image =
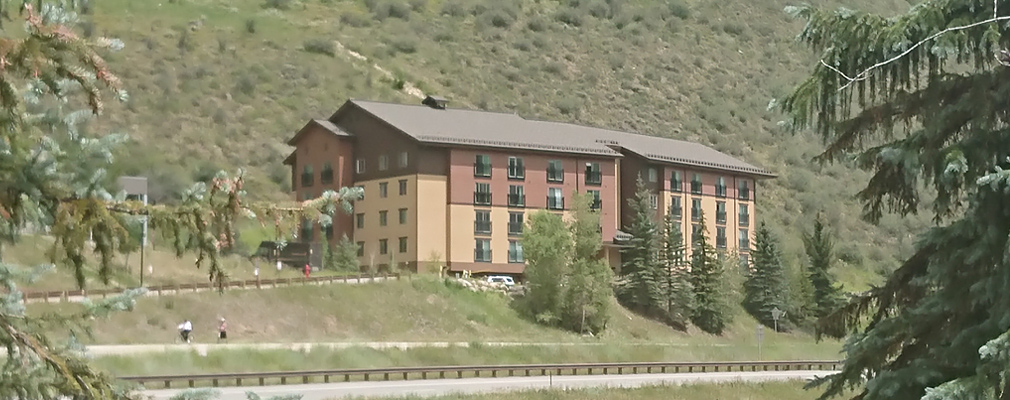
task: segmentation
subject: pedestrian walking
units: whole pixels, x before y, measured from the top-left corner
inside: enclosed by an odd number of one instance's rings
[[[187,343],[191,343],[191,333],[193,329],[191,321],[187,319],[183,323],[178,326],[182,340]]]
[[[220,320],[219,327],[219,333],[218,342],[227,341],[227,324],[225,318],[222,317]]]

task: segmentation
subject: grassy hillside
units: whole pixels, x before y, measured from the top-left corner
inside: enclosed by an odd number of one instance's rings
[[[777,125],[783,116],[766,108],[770,101],[787,93],[811,68],[815,59],[791,40],[802,26],[782,12],[789,0],[658,0],[179,0],[157,1],[107,0],[95,3],[83,27],[85,34],[116,36],[127,42],[126,50],[110,55],[110,63],[133,96],[128,104],[112,106],[98,129],[124,131],[136,139],[122,161],[122,171],[150,175],[159,198],[192,178],[202,178],[218,168],[248,167],[251,175],[250,193],[263,198],[287,197],[289,173],[280,162],[291,150],[282,143],[309,118],[329,116],[347,97],[416,103],[419,91],[450,97],[451,106],[515,112],[527,117],[563,120],[701,142],[774,171],[780,178],[762,184],[757,191],[760,215],[786,237],[785,255],[793,266],[804,259],[798,229],[809,226],[815,213],[823,211],[840,236],[841,273],[853,289],[862,289],[910,249],[914,235],[926,226],[924,219],[887,219],[878,227],[859,221],[860,207],[852,197],[868,175],[839,164],[820,168],[809,161],[821,148],[819,138],[783,133]],[[809,1],[824,7],[848,7],[893,13],[908,9],[904,0]]]
[[[205,292],[187,295],[141,298],[133,311],[114,314],[108,319],[93,321],[94,339],[85,343],[173,343],[177,336],[176,325],[187,317],[193,321],[198,343],[214,342],[218,317],[228,318],[230,342],[418,341],[480,342],[505,341],[545,343],[559,342],[650,343],[679,344],[690,348],[675,351],[712,351],[711,345],[726,344],[737,347],[713,351],[757,355],[754,331],[757,322],[741,314],[722,337],[704,334],[693,329],[686,333],[674,331],[666,326],[633,314],[615,304],[611,321],[603,337],[589,339],[561,330],[546,328],[520,317],[504,296],[472,292],[430,277],[418,276],[411,280],[359,285],[335,285],[279,288],[270,290],[229,291],[222,294]],[[812,354],[835,353],[840,342],[832,341],[815,344],[810,336],[802,334],[772,334],[768,332],[764,344],[769,356],[779,347],[786,358]],[[30,304],[29,312],[39,313],[55,309],[72,309],[80,305]],[[702,350],[692,349],[697,344]]]
[[[665,400],[669,399],[688,400],[732,399],[737,400],[764,400],[768,399],[787,400],[812,400],[817,398],[820,392],[816,390],[804,390],[802,382],[771,382],[751,383],[736,382],[719,384],[695,384],[656,386],[648,386],[637,388],[597,388],[562,390],[531,390],[508,393],[491,393],[475,395],[466,395],[462,394],[432,397],[423,397],[417,396],[381,398],[383,400],[417,400],[421,399],[444,400],[630,400]],[[381,400],[378,397],[371,400]]]

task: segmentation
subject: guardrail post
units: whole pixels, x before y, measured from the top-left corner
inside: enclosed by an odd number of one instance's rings
[[[647,373],[652,373],[652,367],[650,366],[651,367],[647,367]]]
[[[164,383],[164,387],[166,388],[170,388],[171,386],[171,381],[169,380],[165,380]]]
[[[349,382],[350,378],[350,375],[349,374],[345,374],[344,376],[344,380],[345,382]]]
[[[189,379],[188,382],[190,388],[196,387],[195,386],[195,380],[191,379]]]
[[[283,376],[280,378],[281,382],[282,385],[286,384],[286,377]]]
[[[218,385],[218,379],[214,378],[216,379],[212,379],[212,386],[217,387]]]
[[[427,379],[427,373],[426,371],[422,371],[421,373],[422,375],[422,379]]]
[[[369,380],[369,375],[370,374],[366,373],[364,375],[364,380],[367,381]]]
[[[330,381],[330,376],[328,375],[323,375],[324,381],[324,383],[329,383]]]
[[[310,376],[306,375],[304,376],[303,377],[303,384],[305,384],[309,383],[309,377]]]
[[[264,379],[263,377],[259,377],[258,381],[258,385],[260,386],[264,386]]]
[[[384,373],[384,380],[387,381],[389,380],[389,373]]]
[[[457,378],[462,378],[462,371],[460,370],[458,371],[457,372]]]
[[[444,379],[445,377],[444,371],[439,371],[439,375],[440,379]]]
[[[403,380],[407,380],[408,378],[408,374],[407,372],[403,372]]]
[[[242,378],[236,378],[236,386],[242,386]]]

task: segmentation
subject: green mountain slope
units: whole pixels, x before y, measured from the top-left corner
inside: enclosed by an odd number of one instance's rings
[[[203,177],[218,168],[248,167],[251,193],[264,198],[285,198],[290,174],[280,162],[291,151],[283,142],[309,118],[327,117],[348,97],[416,103],[418,92],[433,93],[451,98],[451,106],[516,112],[526,117],[563,120],[702,142],[778,173],[779,177],[758,187],[759,213],[783,236],[786,258],[795,265],[804,259],[799,234],[820,210],[839,234],[840,275],[854,289],[864,288],[875,272],[892,268],[897,257],[911,249],[912,237],[926,226],[926,220],[885,219],[878,227],[859,221],[860,205],[852,198],[868,175],[839,164],[820,168],[809,161],[821,149],[819,138],[784,133],[777,125],[783,116],[766,108],[771,100],[788,92],[817,60],[792,41],[802,25],[784,14],[785,0],[727,0],[723,1],[657,0],[408,0],[170,0],[162,1],[102,0],[90,12],[84,33],[122,38],[128,46],[109,60],[133,96],[128,104],[111,106],[100,128],[128,132],[135,140],[122,163],[124,172],[149,174],[161,193],[170,192],[193,177]],[[844,5],[892,14],[909,6],[903,0],[850,0]],[[836,8],[841,2],[820,0],[813,3]]]

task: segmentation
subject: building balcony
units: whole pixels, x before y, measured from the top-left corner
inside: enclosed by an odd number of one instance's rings
[[[489,249],[487,250],[475,249],[474,258],[476,262],[491,262],[491,250]]]
[[[517,180],[523,180],[525,177],[525,170],[523,167],[509,166],[508,169],[508,179]]]
[[[490,177],[492,169],[490,164],[474,164],[474,177]]]
[[[508,225],[508,234],[511,236],[518,236],[522,235],[523,229],[523,225],[522,223],[510,222]]]
[[[553,210],[563,210],[564,208],[565,202],[564,198],[560,198],[548,196],[547,199],[547,208]]]
[[[691,217],[692,221],[699,221],[701,218],[701,210],[696,208],[692,208]]]
[[[477,234],[491,234],[491,221],[475,221],[475,227],[474,232]]]
[[[590,204],[590,208],[595,211],[600,210],[602,207],[602,200],[600,199],[593,199]]]
[[[716,222],[719,224],[725,224],[727,221],[727,213],[724,211],[718,212],[717,210],[716,215]]]
[[[692,194],[702,194],[702,183],[698,181],[692,181],[691,184],[691,190]]]
[[[547,182],[563,182],[564,178],[563,174],[563,170],[557,169],[547,168]]]
[[[508,194],[508,207],[525,207],[525,195],[519,194]]]
[[[748,251],[749,249],[749,239],[747,238],[741,238],[739,242],[739,251]]]
[[[491,205],[491,193],[487,192],[474,192],[474,205]]]
[[[727,190],[726,186],[720,186],[718,185],[714,188],[716,188],[716,196],[718,197],[725,198],[727,195]]]
[[[738,222],[739,226],[744,227],[749,226],[749,214],[740,214],[738,218],[740,218]]]
[[[585,185],[602,185],[602,172],[598,171],[587,171],[585,174]]]
[[[738,191],[738,198],[741,200],[749,200],[750,198],[750,192],[749,188],[739,188]]]
[[[716,247],[722,249],[726,248],[727,246],[727,240],[726,236],[717,236],[716,239]]]

